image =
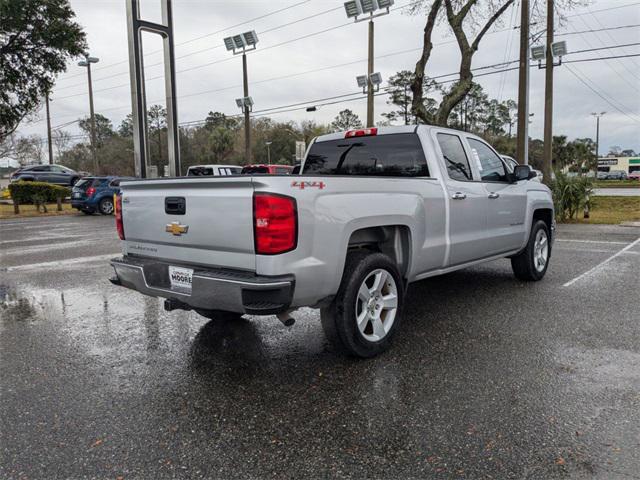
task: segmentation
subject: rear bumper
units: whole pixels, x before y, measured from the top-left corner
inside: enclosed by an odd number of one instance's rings
[[[196,309],[209,310],[220,310],[241,313],[262,315],[279,313],[287,310],[293,296],[295,280],[292,275],[273,277],[258,276],[249,272],[235,270],[206,268],[198,266],[138,257],[126,256],[110,261],[116,273],[116,278],[112,279],[112,283],[126,287],[147,295],[175,300]],[[182,266],[193,269],[192,292],[188,294],[171,289],[168,273],[169,265]]]

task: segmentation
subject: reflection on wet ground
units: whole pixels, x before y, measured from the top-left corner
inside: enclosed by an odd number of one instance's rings
[[[609,255],[605,252],[584,252],[565,243],[555,254],[548,279],[535,285],[514,282],[507,262],[498,262],[412,285],[401,334],[390,352],[368,362],[338,356],[324,339],[316,310],[302,309],[293,328],[285,328],[273,317],[246,317],[232,321],[209,320],[192,313],[163,311],[161,300],[150,298],[108,284],[109,267],[96,259],[67,270],[58,266],[4,272],[0,281],[0,329],[1,381],[0,478],[175,478],[288,477],[417,478],[634,478],[640,470],[640,333],[636,309],[625,290],[638,285],[639,255],[621,256],[595,280],[563,291],[561,284]],[[94,258],[94,252],[74,252]]]

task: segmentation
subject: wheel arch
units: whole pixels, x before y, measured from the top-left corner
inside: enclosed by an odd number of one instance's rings
[[[408,225],[397,224],[399,225],[386,225],[365,227],[356,230],[351,233],[348,242],[347,254],[352,251],[360,249],[368,249],[376,252],[380,252],[390,257],[396,264],[403,278],[407,279],[411,257],[411,231]]]

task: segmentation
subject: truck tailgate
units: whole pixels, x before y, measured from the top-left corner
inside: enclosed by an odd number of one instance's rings
[[[230,177],[210,178],[157,179],[122,183],[122,208],[125,239],[124,244],[125,254],[140,255],[184,263],[202,264],[255,271],[253,228],[253,186],[251,177]],[[181,213],[181,201],[185,212]]]

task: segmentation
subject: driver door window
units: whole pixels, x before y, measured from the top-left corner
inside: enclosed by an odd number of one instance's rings
[[[475,160],[480,171],[482,181],[488,181],[507,182],[507,171],[503,161],[488,145],[474,138],[467,138],[473,159]]]

